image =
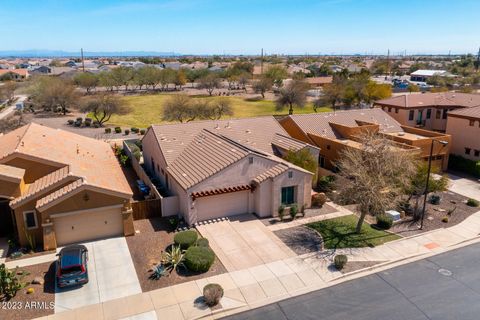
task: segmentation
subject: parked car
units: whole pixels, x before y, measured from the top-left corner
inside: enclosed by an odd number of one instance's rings
[[[88,260],[88,249],[83,245],[72,245],[63,248],[57,255],[58,259],[56,265],[56,272],[57,286],[61,288],[66,287],[86,284],[89,281],[87,264]]]

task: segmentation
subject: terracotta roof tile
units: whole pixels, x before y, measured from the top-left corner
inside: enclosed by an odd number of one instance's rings
[[[304,148],[308,145],[303,142],[282,134],[276,133],[272,139],[272,143],[273,145],[285,150],[291,150],[296,151],[300,150]]]
[[[451,116],[463,117],[480,119],[480,106],[476,107],[459,109],[453,111],[449,111],[448,114],[449,118]]]
[[[55,191],[55,192],[51,193],[44,197],[37,200],[36,205],[36,209],[40,209],[42,207],[63,196],[79,188],[83,185],[85,185],[84,181],[81,180],[83,179],[79,179],[69,184],[62,188]]]
[[[279,175],[288,170],[288,166],[284,164],[279,164],[273,167],[272,167],[264,172],[253,179],[255,182],[259,184],[266,180],[270,178],[274,178]]]

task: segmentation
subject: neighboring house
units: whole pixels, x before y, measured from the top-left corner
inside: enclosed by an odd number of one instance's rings
[[[429,130],[445,132],[447,125],[447,118],[448,112],[458,109],[480,106],[480,95],[476,94],[459,93],[451,92],[435,93],[409,94],[388,98],[374,102],[374,106],[382,109],[403,125],[420,127]]]
[[[448,76],[452,76],[450,73],[445,70],[426,70],[422,69],[411,73],[410,76],[410,80],[414,82],[425,82],[430,78],[434,76],[443,76],[441,77]]]
[[[17,81],[26,79],[29,77],[29,73],[27,69],[11,69],[5,70],[1,69],[0,72],[0,80],[4,79]]]
[[[178,197],[178,212],[189,225],[205,220],[245,213],[254,213],[261,217],[276,216],[280,206],[296,203],[298,208],[309,207],[311,203],[311,191],[313,174],[282,159],[289,150],[296,151],[307,148],[314,157],[318,158],[318,148],[312,146],[291,138],[287,134],[272,116],[246,119],[210,121],[200,121],[181,124],[160,125],[150,127],[142,141],[144,165],[151,175],[159,179],[169,194]]]
[[[417,153],[423,160],[428,160],[432,139],[436,139],[450,141],[450,136],[430,131],[400,125],[397,121],[380,109],[362,109],[358,110],[340,111],[336,112],[287,116],[279,121],[291,137],[295,138],[316,146],[320,148],[319,167],[331,170],[336,170],[335,162],[339,160],[342,151],[346,148],[359,148],[363,146],[359,141],[359,136],[366,131],[373,131],[381,133],[387,138],[395,141],[395,147]],[[445,170],[448,164],[449,147],[443,147],[436,142],[433,154],[434,164]]]
[[[331,76],[324,76],[320,77],[309,77],[305,78],[305,81],[312,87],[317,88],[325,86],[327,84],[331,84],[333,80],[333,77]]]
[[[48,66],[42,65],[44,66],[35,67],[30,70],[30,73],[33,74],[38,74],[42,75],[47,74],[51,74],[52,70],[52,68]]]
[[[452,136],[452,142],[451,153],[462,156],[465,158],[475,161],[480,161],[480,106],[476,107],[460,109],[449,112],[448,115],[447,127],[446,132]]]
[[[58,129],[54,129],[31,123],[0,137],[0,200],[0,237],[16,234],[22,247],[28,245],[30,236],[47,251],[71,243],[113,236],[134,235],[130,202],[132,191],[109,144],[101,141]]]

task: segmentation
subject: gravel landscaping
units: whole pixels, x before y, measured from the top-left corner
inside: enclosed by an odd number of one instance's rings
[[[348,261],[342,270],[339,270],[344,274],[349,273],[355,271],[374,266],[380,263],[382,263],[382,261]]]
[[[0,301],[0,319],[19,320],[27,320],[54,314],[55,290],[55,262],[44,263],[20,268],[18,269],[29,274],[21,281],[29,283],[36,277],[42,278],[45,284],[30,284],[17,292],[16,296],[8,301]],[[33,288],[34,292],[30,294],[27,294],[27,288]]]
[[[321,237],[319,233],[312,229],[304,226],[298,226],[300,227],[295,227],[274,231],[275,235],[281,239],[284,243],[298,255],[315,252],[321,251],[323,248],[323,242]]]
[[[208,271],[204,273],[195,273],[185,269],[181,269],[178,273],[174,271],[167,276],[164,276],[157,280],[153,280],[149,279],[151,268],[160,262],[162,252],[166,251],[174,241],[175,232],[169,223],[167,218],[154,218],[134,221],[135,230],[138,232],[133,236],[126,238],[139,281],[143,292],[145,292],[189,281],[208,277],[228,272],[216,256],[215,261]]]

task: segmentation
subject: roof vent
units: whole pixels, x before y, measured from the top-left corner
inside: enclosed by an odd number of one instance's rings
[[[400,132],[399,131],[398,136],[403,136],[406,134],[404,132]]]
[[[220,129],[220,127],[218,123],[217,123],[214,128],[214,129],[218,129],[216,130]]]

